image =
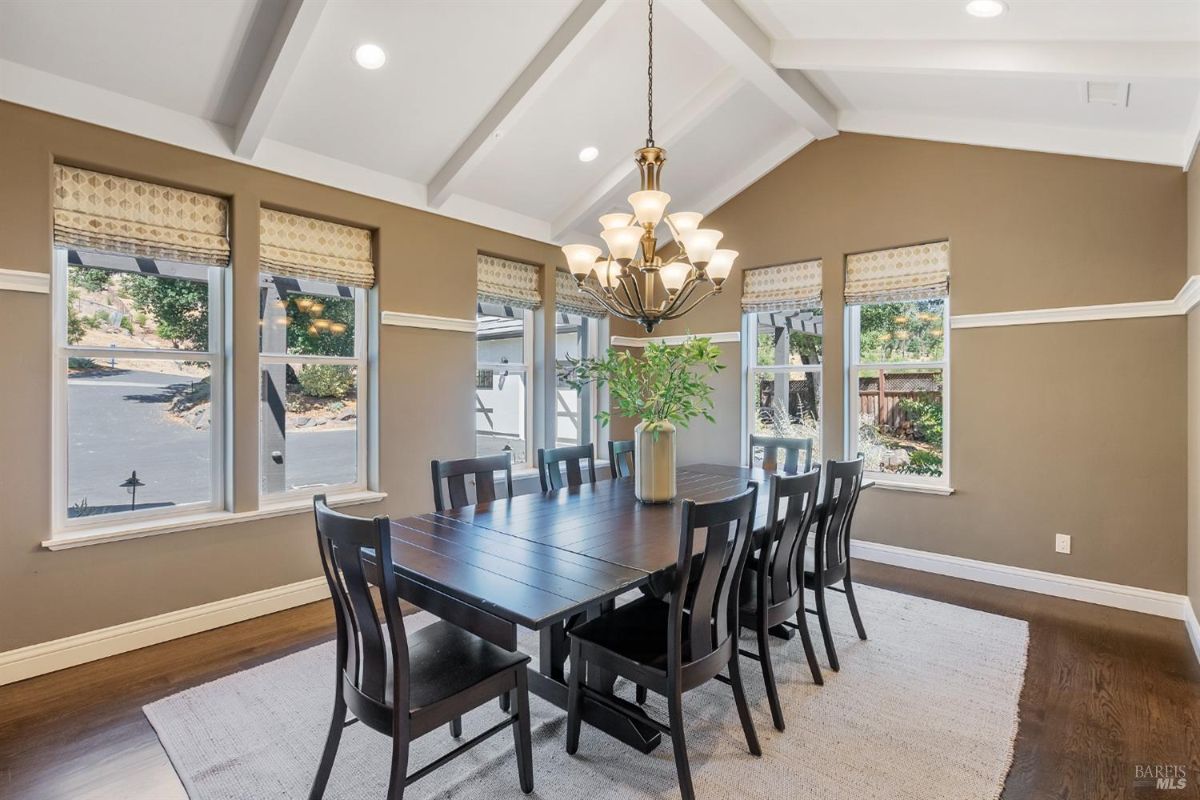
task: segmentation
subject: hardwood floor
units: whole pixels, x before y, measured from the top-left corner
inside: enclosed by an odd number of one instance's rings
[[[863,562],[855,562],[856,577],[860,582],[1030,621],[1029,658],[1013,764],[1002,800],[1033,798],[1104,800],[1111,798],[1200,798],[1200,668],[1180,622]],[[332,635],[332,607],[321,602],[0,688],[0,798],[28,800],[183,800],[187,797],[140,707],[147,702],[324,641]],[[1189,787],[1172,792],[1133,788],[1136,764],[1188,764]]]

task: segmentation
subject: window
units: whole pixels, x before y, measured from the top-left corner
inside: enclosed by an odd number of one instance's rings
[[[367,358],[366,289],[308,279],[261,273],[259,282],[261,390],[260,395],[260,481],[263,495],[285,495],[292,492],[310,493],[315,490],[366,488],[367,428]]]
[[[821,388],[824,325],[821,309],[747,313],[749,380],[747,409],[749,434],[795,438],[813,439],[813,464],[821,462],[822,395]],[[750,465],[762,466],[762,448],[755,448],[749,455]]]
[[[565,384],[560,378],[556,378],[555,404],[556,422],[556,446],[580,445],[597,442],[597,425],[595,419],[597,396],[595,385],[590,384],[578,392]],[[595,357],[599,349],[599,330],[600,324],[599,320],[568,313],[558,313],[557,318],[556,343],[556,375],[569,365],[569,359]]]
[[[900,482],[948,486],[945,440],[948,418],[948,301],[944,298],[900,302],[888,302],[849,306],[850,360],[848,397],[850,452],[864,454],[866,472]]]
[[[530,443],[532,408],[529,366],[532,362],[532,311],[480,300],[477,307],[477,386],[475,394],[477,455],[482,456],[511,451],[514,465],[530,464]]]
[[[55,489],[55,528],[61,530],[132,516],[142,518],[223,508],[224,498],[223,408],[225,363],[222,338],[225,268],[141,257],[106,255],[56,246],[54,282],[55,289],[56,393],[56,457],[61,459]]]

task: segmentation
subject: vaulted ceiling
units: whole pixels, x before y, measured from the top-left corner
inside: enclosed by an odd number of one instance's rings
[[[618,208],[637,186],[632,154],[645,138],[645,4],[634,0],[0,0],[0,98],[547,241],[595,238],[597,214]],[[851,131],[1186,166],[1200,131],[1200,3],[1195,0],[1008,0],[1008,13],[990,20],[968,16],[962,0],[657,0],[655,11],[655,139],[670,152],[664,182],[675,210],[711,211],[815,139]],[[367,41],[385,49],[384,67],[370,71],[357,66],[352,53]],[[579,150],[590,145],[600,152],[595,161],[580,162]]]

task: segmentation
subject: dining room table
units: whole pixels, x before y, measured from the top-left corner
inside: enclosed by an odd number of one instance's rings
[[[755,523],[756,536],[762,536],[767,522],[767,472],[758,468],[698,463],[677,469],[677,498],[670,503],[646,504],[636,500],[633,478],[605,479],[555,491],[524,494],[446,511],[421,514],[391,521],[392,553],[399,594],[406,601],[509,650],[517,650],[517,628],[539,632],[539,657],[529,667],[530,692],[564,709],[567,702],[566,664],[568,649],[567,631],[575,624],[604,612],[620,596],[643,587],[658,592],[677,563],[683,499],[705,502],[727,498],[755,483],[760,486]],[[645,753],[661,742],[660,733],[619,709],[637,707],[614,694],[615,675],[589,668],[587,684],[613,702],[607,705],[585,699],[582,717],[590,725]]]

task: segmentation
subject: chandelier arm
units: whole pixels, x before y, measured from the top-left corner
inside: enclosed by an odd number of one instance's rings
[[[608,310],[618,316],[626,317],[626,312],[619,300],[612,299],[605,297],[602,292],[598,292],[590,287],[585,285],[581,289],[599,302]]]
[[[633,285],[633,296],[636,300],[635,306],[639,312],[639,316],[648,317],[645,304],[637,278],[631,273],[626,276],[622,276],[621,283],[627,294],[629,294],[629,290],[625,283],[624,278],[628,278],[628,282]]]
[[[716,289],[707,292],[696,300],[694,303],[682,311],[669,317],[671,319],[683,316],[690,312],[706,299],[719,293]],[[668,320],[668,317],[663,318]]]
[[[694,291],[696,286],[702,282],[697,278],[690,278],[672,300],[670,304],[664,309],[663,314],[665,316],[672,314],[681,306],[687,303]]]
[[[623,278],[618,278],[618,285],[625,296],[626,307],[630,309],[631,318],[635,319],[640,316],[639,307],[637,303],[635,303]],[[614,291],[614,299],[617,293]]]

